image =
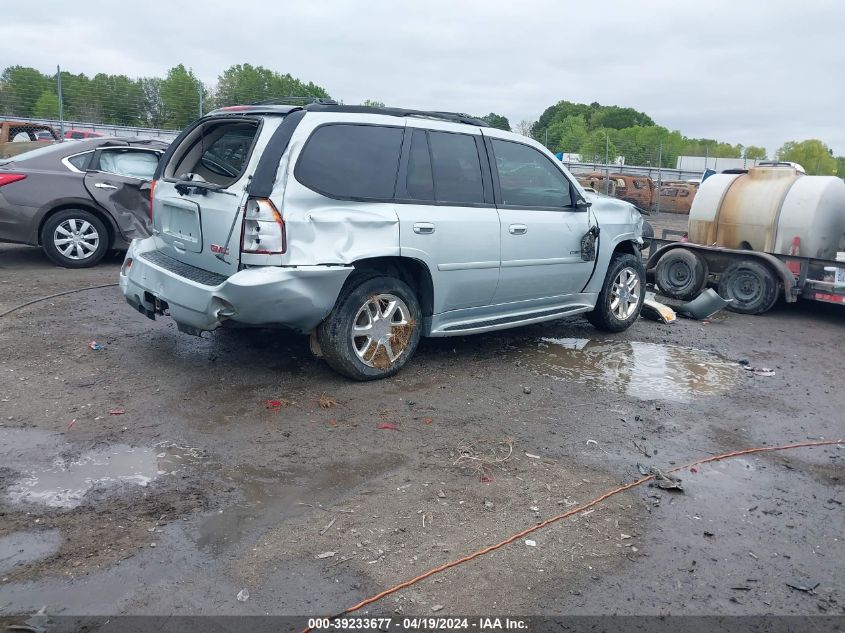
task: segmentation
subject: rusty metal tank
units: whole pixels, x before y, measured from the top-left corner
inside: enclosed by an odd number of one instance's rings
[[[702,184],[691,206],[688,231],[690,242],[736,249],[747,249],[770,253],[828,259],[835,259],[837,251],[845,250],[845,183],[842,179],[830,176],[806,176],[792,167],[754,167],[745,174],[717,174],[709,177]]]

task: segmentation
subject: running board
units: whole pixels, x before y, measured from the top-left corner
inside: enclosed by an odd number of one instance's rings
[[[480,321],[457,323],[432,331],[427,335],[434,337],[455,335],[467,333],[478,333],[513,327],[552,320],[592,310],[594,306],[586,304],[572,305],[565,308],[558,308],[526,314],[513,315],[499,318]]]

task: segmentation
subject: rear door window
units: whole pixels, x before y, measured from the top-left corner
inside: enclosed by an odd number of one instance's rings
[[[502,205],[535,208],[563,208],[571,205],[570,183],[560,170],[556,168],[550,159],[534,148],[520,143],[496,139],[492,139],[501,192]]]
[[[319,127],[313,132],[303,149],[295,170],[297,180],[312,190],[329,197],[341,199],[393,200],[404,128],[398,127],[352,124],[328,124]]]
[[[481,164],[474,137],[472,135],[434,131],[429,131],[434,181],[434,189],[437,201],[460,204],[484,204]]]
[[[434,192],[433,176],[428,143],[426,132],[416,128],[412,133],[408,162],[406,185],[410,198],[417,200],[431,201],[435,199]]]
[[[156,152],[131,150],[105,150],[100,153],[98,169],[104,172],[140,179],[152,179],[158,164],[159,156]]]

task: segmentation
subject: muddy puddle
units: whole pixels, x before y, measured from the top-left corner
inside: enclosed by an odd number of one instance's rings
[[[54,554],[60,549],[62,538],[59,530],[53,529],[42,531],[21,531],[0,537],[0,574],[8,572],[17,566],[33,562]]]
[[[688,402],[697,396],[721,394],[739,381],[740,367],[712,353],[697,349],[651,343],[565,338],[541,338],[536,349],[525,352],[530,358],[526,364],[537,373],[558,380],[587,384],[621,393],[643,400],[665,400]]]
[[[399,467],[405,461],[401,455],[383,454],[376,460],[369,459],[338,462],[328,469],[313,471],[295,469],[288,471],[280,471],[249,465],[242,465],[223,474],[224,479],[237,486],[243,497],[243,502],[225,508],[212,515],[200,526],[196,543],[202,548],[217,553],[240,541],[251,531],[272,526],[326,503],[336,503],[349,491],[386,472]]]
[[[34,503],[49,507],[71,509],[80,505],[85,495],[96,486],[107,486],[123,484],[146,486],[160,476],[174,474],[191,464],[200,462],[205,457],[193,449],[172,445],[160,445],[154,448],[129,446],[119,444],[86,452],[76,458],[68,460],[57,458],[50,464],[31,468],[22,468],[23,476],[7,488],[5,495],[11,503]]]

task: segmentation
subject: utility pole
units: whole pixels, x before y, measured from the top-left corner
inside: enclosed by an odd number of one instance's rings
[[[656,211],[659,215],[660,209],[660,193],[662,181],[662,140],[659,144],[658,159],[658,177],[657,192]]]
[[[198,82],[199,102],[199,116],[202,117],[203,115],[203,85],[201,81]]]
[[[545,140],[544,144],[548,149],[548,127],[546,127],[545,130]]]
[[[60,135],[62,142],[64,139],[65,135],[63,115],[63,100],[62,91],[61,72],[60,65],[57,65],[57,87],[59,107]]]
[[[609,193],[609,179],[610,170],[609,163],[609,137],[607,132],[605,129],[606,143],[605,166],[606,166],[605,187],[605,194],[608,195]]]

